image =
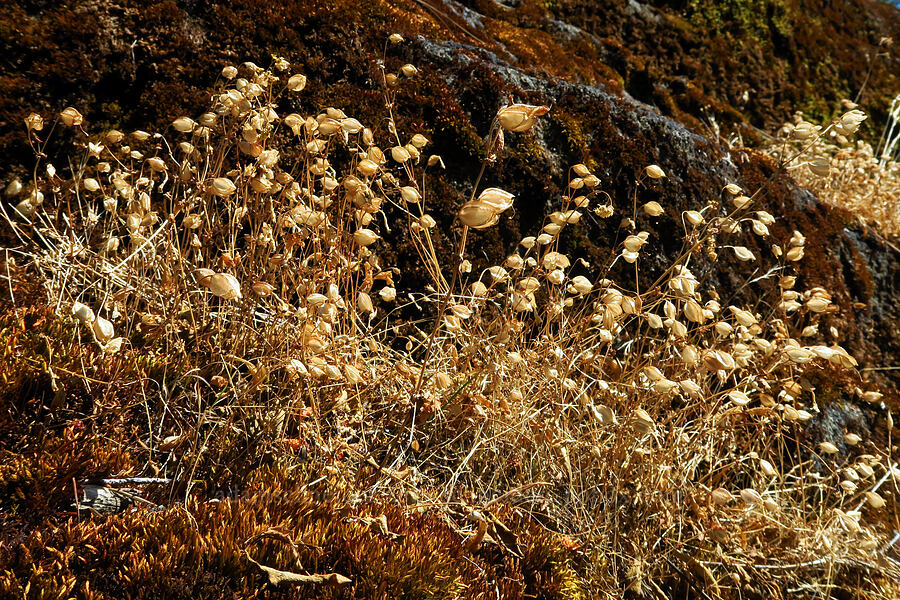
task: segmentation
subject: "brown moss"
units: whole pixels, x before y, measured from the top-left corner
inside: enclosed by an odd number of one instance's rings
[[[472,554],[464,548],[464,538],[438,516],[388,503],[368,502],[352,507],[317,497],[301,489],[302,481],[271,470],[257,472],[240,494],[217,502],[191,501],[185,506],[154,512],[141,511],[105,517],[70,518],[52,529],[31,532],[14,545],[3,544],[0,556],[7,568],[0,576],[0,590],[11,595],[27,586],[49,597],[77,582],[77,591],[90,598],[137,598],[170,595],[195,597],[294,598],[475,598],[502,588],[504,598],[581,598],[584,592],[569,551],[529,520],[501,510],[500,517],[525,540],[520,559],[488,546]],[[259,568],[248,561],[248,554],[258,563],[278,569],[303,573],[339,573],[353,580],[345,589],[325,585],[267,586]],[[252,536],[274,530],[278,537],[247,545]],[[368,523],[366,518],[385,516],[387,533]],[[294,540],[297,553],[283,540]]]

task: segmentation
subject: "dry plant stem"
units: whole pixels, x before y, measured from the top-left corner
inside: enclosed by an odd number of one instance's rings
[[[424,382],[424,378],[433,349],[436,337],[443,322],[443,317],[453,300],[453,293],[457,282],[460,276],[460,270],[464,257],[469,227],[464,224],[457,251],[458,264],[454,268],[450,283],[436,314],[434,326],[429,337],[425,353],[414,390],[414,394],[418,394],[421,390]],[[473,185],[473,189],[469,201],[474,200],[479,185],[488,164],[487,159],[483,159],[480,171]]]

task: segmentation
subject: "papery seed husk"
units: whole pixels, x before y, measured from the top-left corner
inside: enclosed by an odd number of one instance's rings
[[[265,297],[269,296],[274,292],[274,288],[271,284],[264,282],[256,282],[251,285],[251,289],[257,297]]]
[[[499,217],[494,209],[486,205],[481,203],[477,200],[473,200],[463,205],[458,214],[458,218],[463,224],[475,229],[481,229],[489,227],[495,224],[499,221]]]
[[[421,195],[416,188],[410,186],[406,186],[401,188],[401,196],[403,200],[409,203],[415,203],[421,200]]]
[[[839,449],[835,445],[830,442],[827,441],[819,443],[819,447],[820,451],[824,454],[835,454],[839,452]]]
[[[754,505],[762,503],[762,498],[761,494],[757,491],[751,488],[745,488],[740,491],[740,495],[743,502],[748,505]]]
[[[405,147],[398,146],[391,148],[391,155],[394,160],[399,163],[404,163],[410,160],[411,156],[409,152]]]
[[[72,107],[68,107],[60,113],[60,120],[67,126],[80,126],[83,122],[83,117],[79,111]]]
[[[684,313],[687,319],[692,322],[702,324],[705,320],[702,308],[693,300],[688,300],[685,304],[684,309]]]
[[[353,239],[356,244],[363,247],[373,244],[381,238],[373,231],[369,229],[362,228],[354,232]]]
[[[736,404],[739,406],[744,406],[750,403],[750,399],[745,393],[738,390],[733,390],[728,393],[729,398]]]
[[[92,330],[97,340],[102,344],[108,343],[114,336],[114,328],[112,323],[108,320],[102,317],[97,316],[92,323]]]
[[[868,491],[866,494],[866,499],[869,505],[875,509],[879,509],[885,506],[886,502],[877,492],[872,491]]]
[[[227,197],[236,191],[236,186],[230,179],[223,177],[219,177],[213,179],[210,185],[210,191],[214,194],[221,197]]]
[[[755,260],[755,256],[750,250],[745,247],[741,246],[736,246],[732,248],[737,258],[742,261],[750,261]]]
[[[509,208],[513,205],[514,195],[499,188],[487,188],[480,193],[476,201],[477,201],[489,207],[497,213],[501,213]]]
[[[78,321],[84,324],[91,324],[95,319],[95,314],[91,308],[80,302],[77,301],[73,303],[72,309],[72,313]]]
[[[662,168],[657,165],[653,164],[645,167],[645,172],[650,178],[655,179],[660,179],[665,177],[666,175]]]
[[[241,291],[239,282],[234,276],[228,273],[215,273],[208,278],[206,285],[215,296],[228,300],[232,300],[241,298]]]
[[[517,132],[524,132],[530,130],[536,123],[538,117],[547,113],[550,109],[545,106],[538,106],[522,104],[513,104],[502,108],[498,111],[497,116],[501,126],[508,131]]]
[[[652,217],[657,217],[663,214],[664,210],[660,204],[654,200],[643,205],[642,209],[645,214]]]
[[[374,312],[374,306],[370,296],[364,292],[359,292],[357,299],[357,307],[360,312],[366,313],[370,313]]]
[[[301,74],[295,74],[289,78],[287,86],[289,90],[295,92],[299,92],[303,90],[306,86],[307,80],[306,76]]]
[[[710,494],[710,498],[715,505],[724,506],[728,504],[733,501],[734,497],[729,491],[724,488],[719,487],[713,490]]]
[[[786,350],[787,357],[793,362],[799,364],[804,364],[810,362],[815,356],[812,352],[804,348],[791,347]]]

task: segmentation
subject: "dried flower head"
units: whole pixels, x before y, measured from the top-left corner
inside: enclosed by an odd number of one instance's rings
[[[83,117],[79,111],[72,107],[68,107],[60,113],[60,119],[65,126],[80,126],[83,122]]]
[[[664,170],[659,166],[655,164],[652,164],[645,167],[644,171],[649,178],[654,179],[660,179],[666,177]]]
[[[513,104],[500,109],[497,114],[498,121],[503,128],[509,131],[516,132],[524,132],[533,128],[537,121],[537,117],[544,115],[551,110],[546,106],[539,106],[523,104]]]

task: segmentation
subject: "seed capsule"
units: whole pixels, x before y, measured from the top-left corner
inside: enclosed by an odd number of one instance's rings
[[[215,273],[208,278],[206,282],[207,286],[213,294],[226,300],[232,300],[241,298],[241,291],[239,282],[233,275],[226,273]]]
[[[498,111],[497,116],[501,126],[508,131],[517,132],[524,132],[530,130],[536,123],[537,117],[546,114],[550,109],[546,106],[538,106],[522,104],[515,104],[502,108]]]

